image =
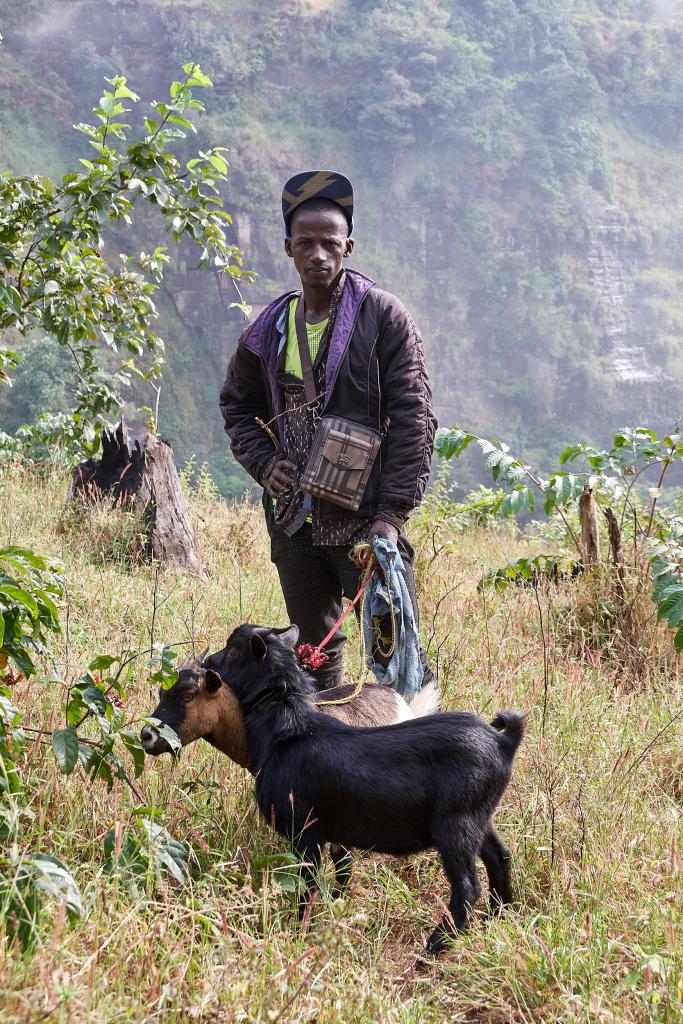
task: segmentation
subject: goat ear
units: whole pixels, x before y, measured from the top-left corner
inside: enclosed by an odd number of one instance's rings
[[[217,692],[222,688],[223,681],[220,675],[211,669],[208,669],[205,674],[205,688],[207,692],[212,694]]]
[[[251,646],[252,654],[258,662],[266,658],[267,652],[267,646],[265,641],[261,635],[257,633],[253,633],[251,637]]]
[[[283,629],[273,629],[272,632],[277,635],[279,640],[283,642],[289,649],[294,650],[299,640],[299,627],[292,623],[291,625]]]

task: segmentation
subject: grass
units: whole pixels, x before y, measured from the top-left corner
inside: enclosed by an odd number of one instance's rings
[[[497,817],[499,831],[512,850],[517,907],[498,922],[476,915],[471,928],[439,962],[422,959],[423,944],[448,895],[445,879],[433,854],[401,860],[377,856],[359,857],[347,899],[320,901],[302,926],[293,914],[282,843],[256,816],[250,776],[201,742],[185,750],[178,761],[149,760],[136,788],[171,834],[189,844],[194,871],[184,886],[150,868],[137,879],[107,870],[103,843],[110,830],[120,846],[135,819],[138,802],[125,784],[88,783],[79,771],[62,777],[38,732],[21,765],[30,797],[20,829],[21,850],[52,854],[70,866],[81,888],[86,913],[74,927],[56,904],[46,917],[33,956],[22,955],[9,940],[0,937],[0,1017],[3,1022],[226,1021],[265,1022],[440,1022],[677,1022],[683,1013],[683,882],[681,721],[683,686],[670,635],[650,618],[642,621],[650,671],[632,678],[607,637],[581,634],[593,581],[574,581],[545,590],[481,595],[475,585],[485,570],[530,552],[534,542],[497,527],[433,538],[426,518],[413,527],[424,636],[429,641],[446,707],[492,714],[511,706],[528,711],[528,733]],[[99,509],[91,516],[64,516],[65,480],[12,468],[0,478],[0,544],[21,543],[64,560],[69,587],[50,663],[41,667],[69,682],[98,654],[148,648],[151,638],[219,645],[240,620],[283,624],[285,615],[260,513],[246,504],[222,504],[205,484],[192,498],[193,516],[211,574],[206,582],[157,572],[137,557],[138,534],[129,521]],[[32,728],[57,728],[64,695],[59,684],[20,680],[13,695]],[[125,703],[131,723],[156,704],[142,658]],[[349,671],[359,667],[349,644]]]

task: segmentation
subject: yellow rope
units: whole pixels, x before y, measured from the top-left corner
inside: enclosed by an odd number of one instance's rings
[[[349,553],[349,557],[363,572],[361,583],[364,579],[374,566],[375,560],[373,545],[368,541],[364,541],[356,544]]]
[[[349,703],[356,699],[362,691],[364,685],[364,681],[361,675],[352,693],[346,697],[332,700],[316,701],[316,706],[320,707],[341,705]]]
[[[396,649],[397,633],[393,603],[390,599],[390,608],[391,634],[389,638],[382,636],[380,618],[373,615],[373,623],[376,640],[376,649],[381,656],[387,659],[391,658]],[[376,565],[373,548],[369,542],[363,542],[356,545],[350,554],[351,560],[367,573],[369,567]],[[361,622],[363,621],[361,611]]]
[[[384,637],[381,632],[381,620],[379,616],[372,616],[373,625],[376,638],[376,649],[381,656],[386,659],[390,659],[396,649],[396,630],[395,615],[393,607],[393,602],[390,602],[390,608],[391,632],[389,637]]]

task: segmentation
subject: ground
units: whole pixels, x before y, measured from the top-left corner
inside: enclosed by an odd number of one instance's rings
[[[50,907],[33,955],[22,955],[10,941],[0,940],[0,1016],[3,1022],[223,1021],[274,1022],[439,1022],[678,1021],[683,1013],[681,810],[683,795],[680,718],[683,686],[670,635],[645,616],[640,661],[628,660],[607,626],[602,641],[586,617],[601,599],[598,582],[587,579],[497,595],[476,590],[482,573],[540,545],[501,526],[436,531],[428,511],[412,525],[422,609],[422,632],[436,666],[445,708],[472,710],[488,718],[510,706],[528,713],[528,729],[496,825],[511,850],[516,907],[498,921],[476,913],[470,931],[438,962],[423,956],[424,941],[443,908],[448,889],[436,857],[427,854],[403,860],[368,855],[358,859],[350,892],[344,901],[321,900],[301,926],[292,910],[284,845],[256,815],[251,777],[200,740],[177,760],[149,759],[133,794],[125,784],[89,783],[78,768],[69,778],[60,774],[40,731],[21,765],[30,795],[20,830],[22,849],[56,855],[71,868],[82,890],[85,915],[72,927],[59,907]],[[141,560],[133,519],[103,509],[79,519],[64,513],[66,482],[59,474],[10,468],[0,478],[0,545],[17,542],[62,559],[69,582],[60,635],[53,643],[54,663],[41,666],[41,673],[70,681],[99,653],[143,650],[152,638],[222,646],[228,632],[240,621],[284,624],[284,611],[258,508],[219,501],[205,482],[192,496],[192,512],[211,577],[206,581],[161,574]],[[155,819],[191,848],[192,876],[185,884],[149,872],[138,879],[107,870],[104,838],[111,831],[120,848],[134,819],[142,814]],[[63,687],[34,679],[15,683],[14,698],[32,729],[58,727]],[[132,724],[156,704],[143,657],[125,703]],[[348,672],[359,670],[352,652]]]

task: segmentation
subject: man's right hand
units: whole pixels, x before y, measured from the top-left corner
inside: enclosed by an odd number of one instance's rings
[[[263,478],[262,485],[270,496],[275,499],[279,498],[282,493],[289,488],[297,485],[297,469],[296,465],[286,459],[282,459],[276,462],[269,474]]]

